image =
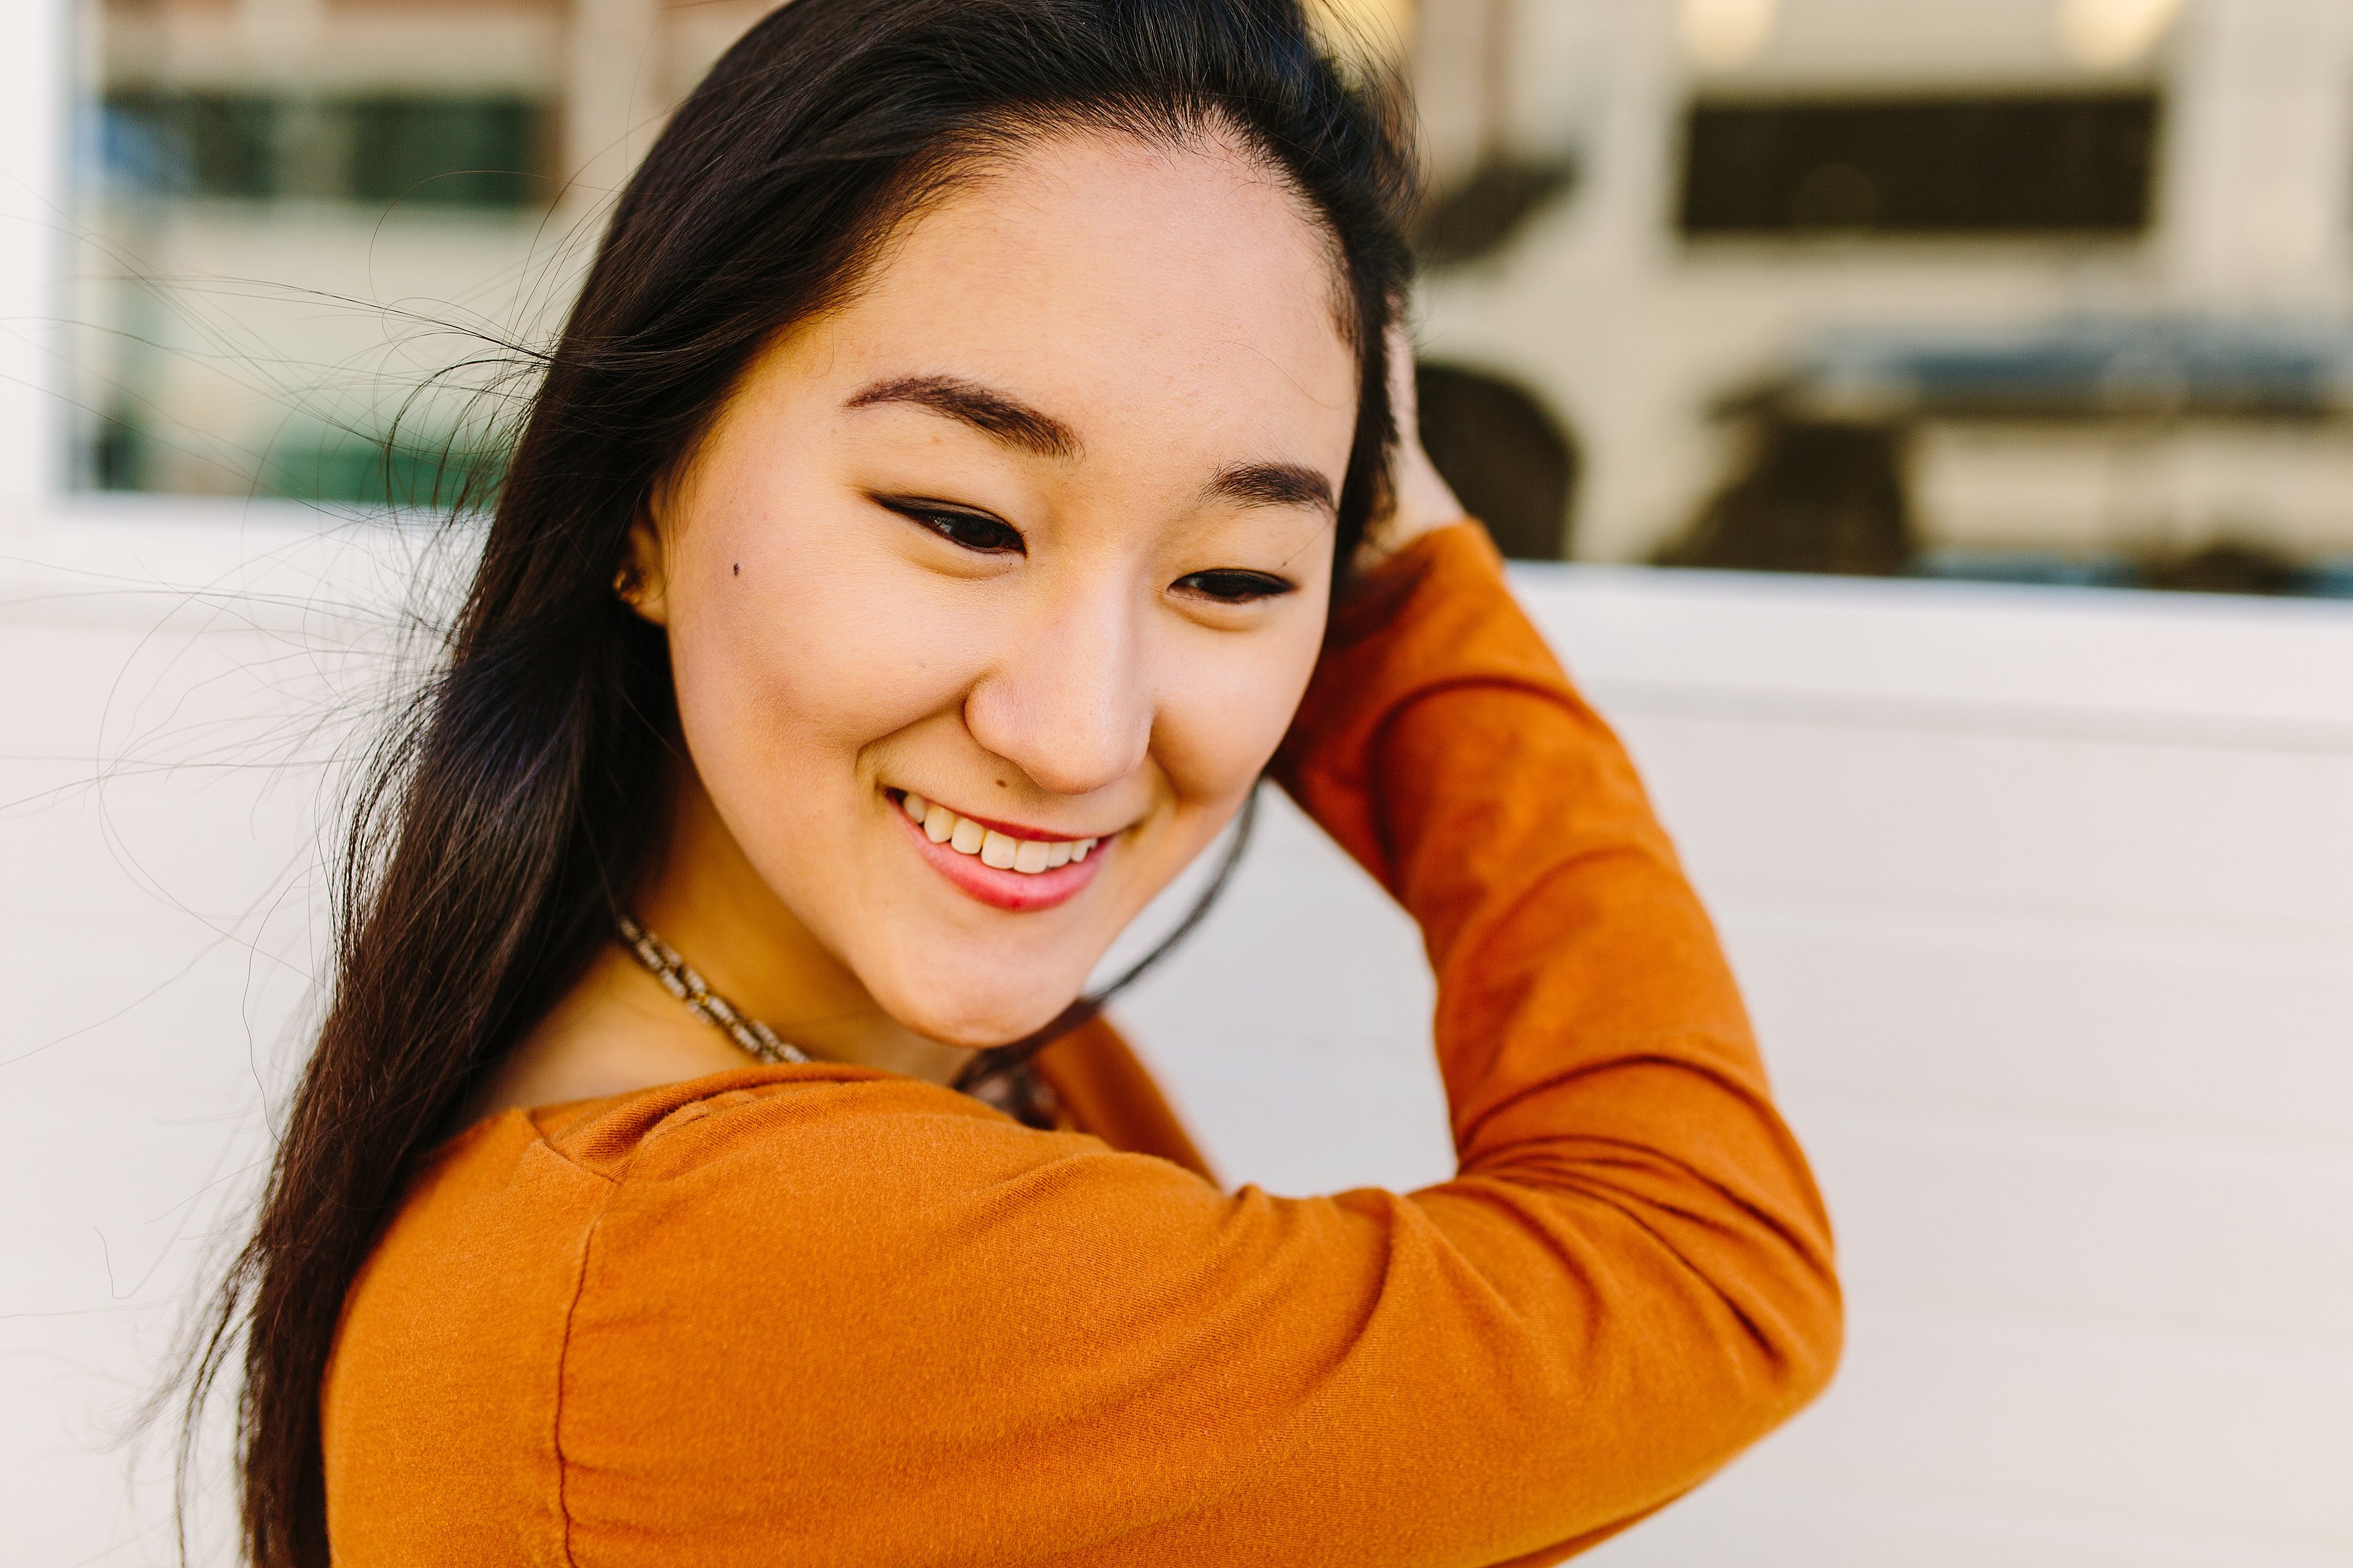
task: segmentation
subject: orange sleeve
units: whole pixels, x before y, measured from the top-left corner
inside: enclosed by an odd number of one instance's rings
[[[1074,1125],[1118,1150],[1157,1155],[1214,1182],[1215,1174],[1148,1071],[1113,1026],[1100,1016],[1053,1042],[1034,1059],[1034,1068],[1055,1090]]]
[[[795,1068],[627,1103],[562,1145],[609,1194],[580,1245],[546,1426],[558,1457],[562,1558],[580,1564],[829,1563],[1468,1568],[1556,1561],[1685,1492],[1821,1388],[1839,1352],[1840,1310],[1826,1219],[1799,1150],[1775,1110],[1725,963],[1619,744],[1572,689],[1507,593],[1493,550],[1467,526],[1434,534],[1376,576],[1341,623],[1279,766],[1286,785],[1419,919],[1440,984],[1434,1030],[1461,1160],[1456,1179],[1409,1195],[1367,1189],[1306,1200],[1219,1190],[1191,1171],[1080,1134],[1032,1131],[946,1091],[847,1068]]]

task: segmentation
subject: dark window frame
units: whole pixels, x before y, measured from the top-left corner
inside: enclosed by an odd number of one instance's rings
[[[557,107],[551,100],[518,93],[377,93],[343,97],[307,97],[238,90],[122,87],[109,91],[100,107],[100,154],[108,178],[145,197],[174,201],[324,201],[368,207],[413,206],[438,211],[520,212],[544,206],[554,192],[548,174]]]
[[[2147,237],[2156,221],[2165,105],[2156,89],[1890,96],[1812,94],[1774,98],[1699,98],[1684,113],[1674,223],[1684,239],[2023,238],[2128,241]]]

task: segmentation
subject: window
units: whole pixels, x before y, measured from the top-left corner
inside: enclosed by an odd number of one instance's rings
[[[386,96],[336,100],[231,92],[142,89],[110,93],[102,110],[101,151],[108,177],[125,191],[148,199],[331,200],[513,209],[544,200],[548,183],[542,175],[546,110],[522,97]]]
[[[543,116],[538,106],[518,99],[380,97],[332,107],[349,126],[348,188],[355,198],[372,201],[420,201],[437,205],[514,207],[527,205],[544,195],[544,182],[534,179]]]
[[[1688,113],[1680,214],[1682,230],[1690,237],[1841,234],[2133,237],[2149,226],[2159,104],[2153,93],[1979,97],[1921,100],[1701,102]]]
[[[508,324],[501,282],[533,277],[536,233],[551,195],[551,110],[541,98],[517,91],[467,93],[422,86],[337,93],[154,84],[116,86],[99,103],[85,188],[90,200],[79,308],[80,482],[94,489],[257,494],[313,503],[430,507],[495,480],[495,465],[463,389],[437,377],[437,364],[478,359],[459,339],[475,328],[493,342]]]
[[[607,0],[605,44],[581,47],[572,0],[81,0],[89,66],[74,141],[77,211],[63,310],[75,484],[89,489],[251,497],[333,507],[439,507],[454,494],[486,495],[501,468],[498,430],[530,366],[504,345],[540,342],[561,320],[609,196],[660,124],[663,110],[765,6],[760,0]]]

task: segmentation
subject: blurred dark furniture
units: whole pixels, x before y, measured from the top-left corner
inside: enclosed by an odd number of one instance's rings
[[[1524,560],[1562,560],[1569,555],[1571,510],[1578,472],[1577,452],[1570,435],[1532,392],[1491,373],[1459,365],[1421,362],[1416,367],[1419,435],[1436,468],[1468,510],[1483,522],[1504,556]]]

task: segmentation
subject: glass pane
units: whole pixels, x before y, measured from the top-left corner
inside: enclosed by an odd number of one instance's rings
[[[1932,235],[2138,234],[2147,227],[2152,205],[2158,100],[2150,92],[2126,94],[2002,95],[1877,102],[1833,99],[1765,102],[1694,102],[1686,114],[1682,164],[1681,228],[1688,236],[1863,232]]]
[[[1420,6],[1410,51],[1435,186],[1422,226],[1425,429],[1515,553],[1690,566],[2330,595],[2353,595],[2353,9],[2307,13],[2261,0],[1462,0]]]
[[[676,98],[765,6],[755,4],[661,5],[659,0],[102,0],[81,13],[92,79],[77,138],[80,218],[71,274],[78,479],[84,488],[280,498],[343,506],[441,504],[496,483],[498,423],[530,361],[524,350],[559,324],[608,195]]]

